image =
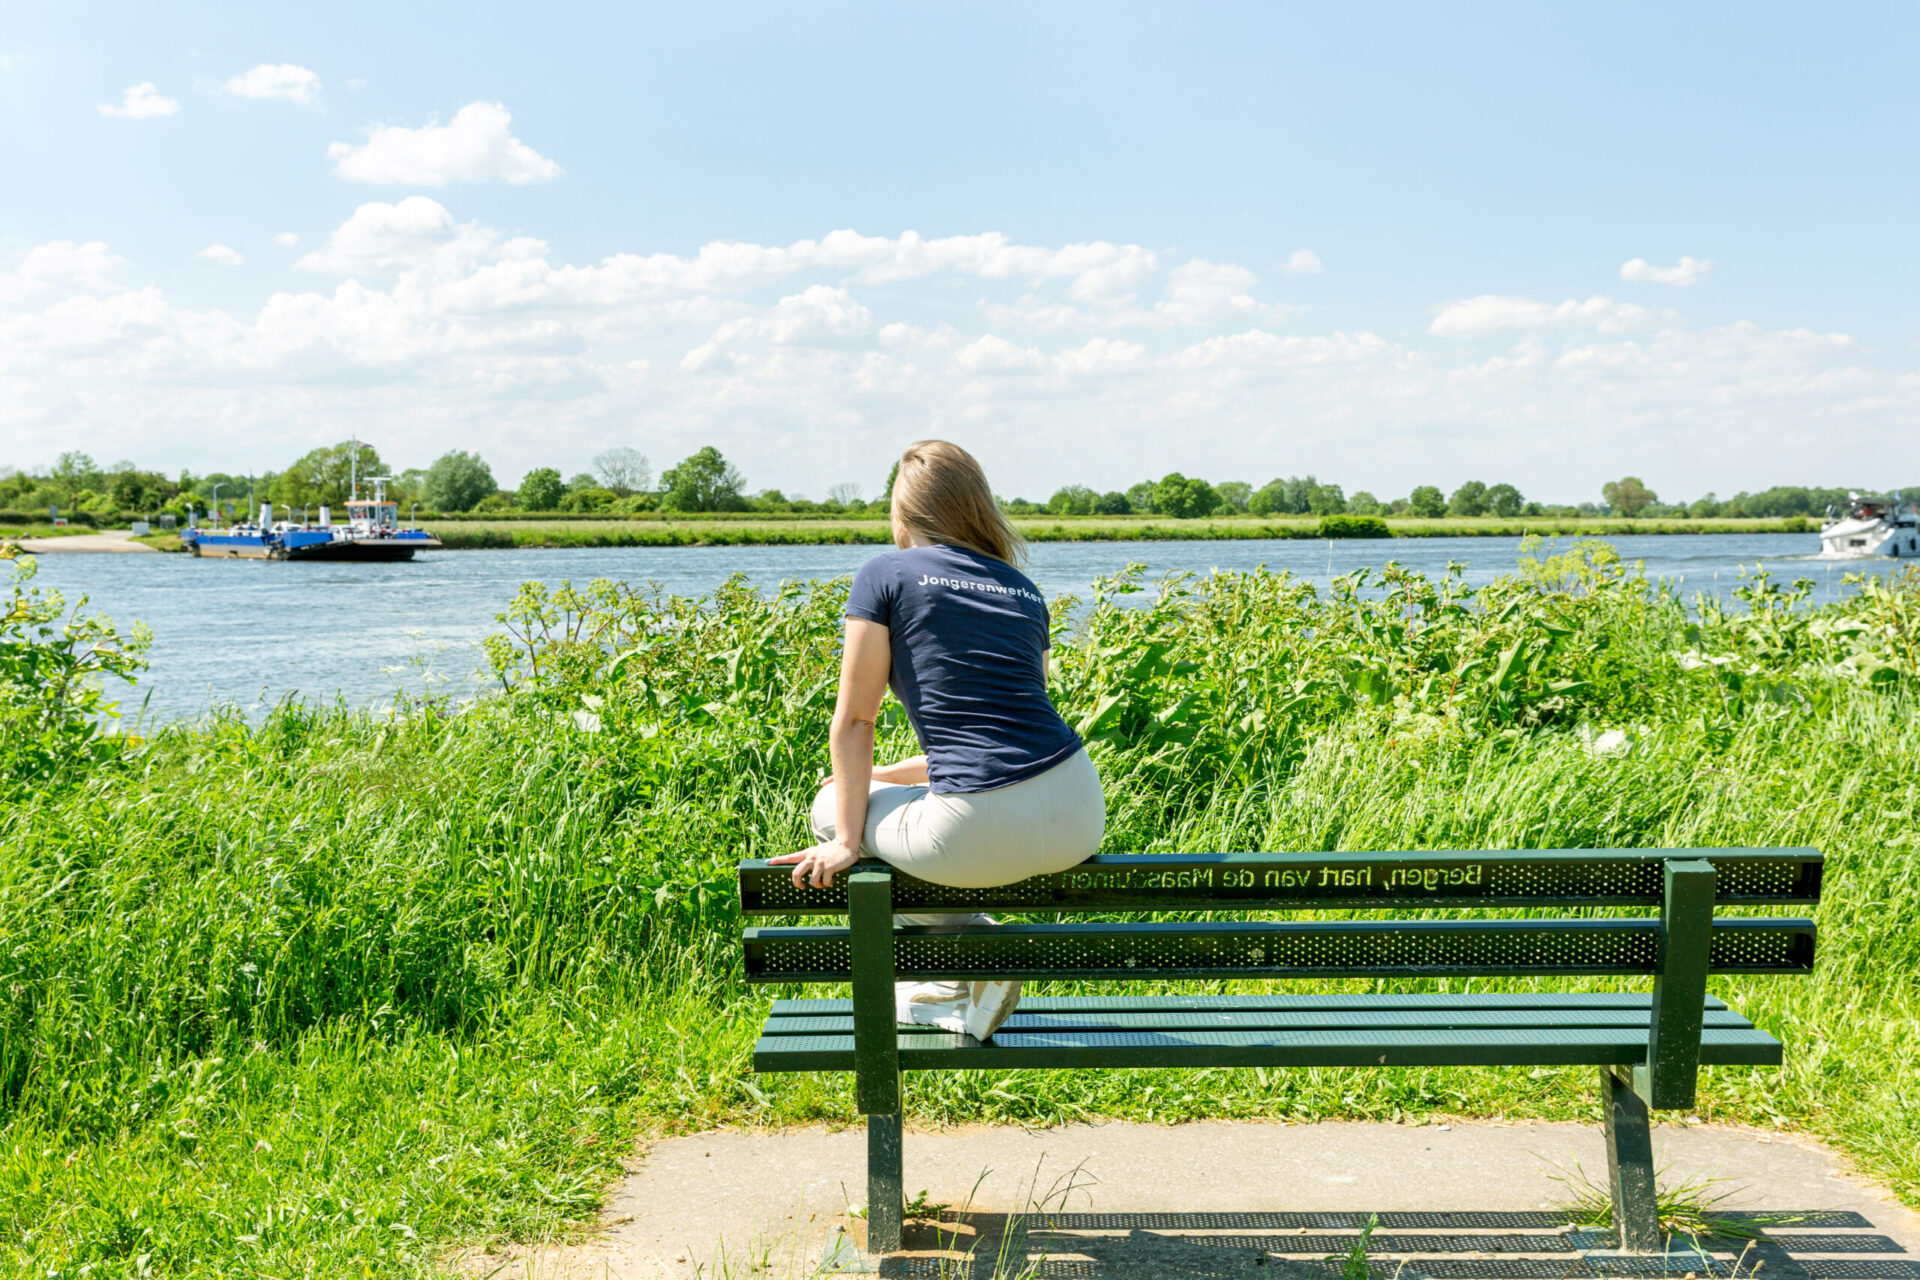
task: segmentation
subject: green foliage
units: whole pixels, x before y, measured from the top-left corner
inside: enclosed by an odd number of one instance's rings
[[[522,509],[534,512],[557,511],[566,493],[566,487],[557,468],[533,468],[523,477],[518,492],[519,504]]]
[[[1164,477],[1153,488],[1154,511],[1179,519],[1186,519],[1213,514],[1219,503],[1218,494],[1205,482],[1198,479],[1190,479],[1175,471]]]
[[[1446,514],[1456,516],[1475,517],[1487,514],[1489,507],[1487,486],[1481,481],[1468,481],[1460,486],[1449,499]]]
[[[496,491],[497,486],[488,465],[475,453],[456,450],[444,454],[428,468],[422,481],[421,498],[424,503],[438,510],[458,512],[472,509],[484,498]]]
[[[1407,513],[1420,518],[1433,518],[1446,514],[1447,504],[1443,495],[1437,487],[1429,485],[1422,485],[1413,489],[1407,501]]]
[[[1092,490],[1082,485],[1069,485],[1055,492],[1045,506],[1051,514],[1084,516],[1095,514],[1099,496]]]
[[[661,507],[666,510],[688,512],[733,511],[745,509],[743,494],[746,481],[739,469],[728,463],[716,448],[707,445],[661,476]]]
[[[1340,1280],[1372,1280],[1370,1253],[1372,1239],[1379,1226],[1377,1215],[1370,1215],[1367,1222],[1356,1235],[1353,1243],[1345,1253],[1326,1256],[1324,1260],[1336,1264],[1338,1268]]]
[[[1109,491],[1098,498],[1095,503],[1094,512],[1099,515],[1125,515],[1133,513],[1133,503],[1126,493],[1115,491]]]
[[[561,502],[561,510],[569,512],[595,512],[612,510],[620,500],[620,495],[609,489],[589,486],[570,489]]]
[[[1518,489],[1511,484],[1501,483],[1492,486],[1486,490],[1484,497],[1487,510],[1490,514],[1504,518],[1511,518],[1521,514],[1525,506],[1524,498]]]
[[[84,597],[69,611],[62,595],[30,586],[38,566],[32,556],[21,556],[12,545],[0,545],[0,562],[11,562],[10,593],[0,604],[0,803],[34,787],[47,785],[86,765],[107,760],[119,749],[117,742],[101,733],[103,724],[117,713],[101,684],[106,677],[133,683],[152,638],[140,625],[122,637],[109,619],[84,614]]]
[[[1657,495],[1647,488],[1638,477],[1629,476],[1619,480],[1607,482],[1602,488],[1603,497],[1611,510],[1628,517],[1637,516],[1642,509],[1658,501]]]
[[[1219,500],[1223,507],[1231,507],[1235,513],[1248,511],[1253,491],[1251,484],[1241,481],[1227,481],[1214,486]]]
[[[350,497],[357,456],[357,473],[363,480],[368,476],[386,474],[386,465],[372,446],[353,441],[343,441],[333,446],[318,448],[308,452],[282,472],[270,486],[264,485],[259,489],[269,500],[299,508],[328,504],[337,507]],[[244,478],[222,485],[222,502],[244,495],[240,492],[247,482]]]
[[[1315,535],[1322,538],[1387,538],[1391,536],[1391,531],[1383,518],[1369,515],[1325,515],[1319,520]]]

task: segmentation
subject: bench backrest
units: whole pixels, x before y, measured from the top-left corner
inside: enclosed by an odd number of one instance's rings
[[[750,916],[848,915],[848,926],[749,928],[745,940],[747,979],[767,983],[853,982],[858,1026],[866,987],[872,1025],[891,1024],[891,984],[898,979],[1161,979],[1652,975],[1655,983],[1646,1093],[1654,1107],[1691,1106],[1708,973],[1808,973],[1812,968],[1815,932],[1812,920],[1780,917],[1714,918],[1716,905],[1781,906],[1818,902],[1823,864],[1818,850],[1799,848],[1099,856],[1069,871],[984,890],[930,885],[880,863],[862,863],[828,890],[794,888],[789,869],[747,860],[738,869],[742,907]],[[1353,920],[1024,923],[895,926],[892,913],[1108,914],[1138,912],[1263,912],[1349,910],[1400,917]],[[1496,908],[1557,909],[1637,906],[1657,909],[1653,916],[1502,919],[1433,918],[1443,912]]]

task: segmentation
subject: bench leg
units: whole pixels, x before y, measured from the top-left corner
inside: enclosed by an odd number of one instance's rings
[[[868,1197],[867,1202],[868,1252],[876,1254],[897,1251],[901,1246],[904,1206],[902,1113],[869,1114],[867,1118],[868,1148]]]
[[[1609,1068],[1601,1068],[1601,1091],[1608,1163],[1608,1181],[1619,1246],[1623,1251],[1653,1253],[1661,1250],[1648,1110],[1645,1100]]]

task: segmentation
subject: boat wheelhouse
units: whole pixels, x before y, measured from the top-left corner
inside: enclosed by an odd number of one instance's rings
[[[1821,529],[1822,555],[1831,558],[1863,558],[1883,555],[1898,558],[1920,557],[1920,518],[1911,502],[1906,502],[1900,497],[1871,496],[1849,493],[1848,515],[1832,521]]]

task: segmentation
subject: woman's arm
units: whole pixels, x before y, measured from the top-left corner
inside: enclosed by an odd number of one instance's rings
[[[796,887],[829,887],[835,874],[858,861],[863,840],[870,782],[876,774],[873,764],[877,715],[890,672],[889,628],[862,618],[848,618],[839,691],[829,736],[835,791],[835,838],[804,851],[771,859],[772,864],[794,864],[793,879]]]
[[[873,780],[886,783],[906,785],[925,785],[929,780],[926,755],[917,755],[890,765],[875,768],[872,773]]]

